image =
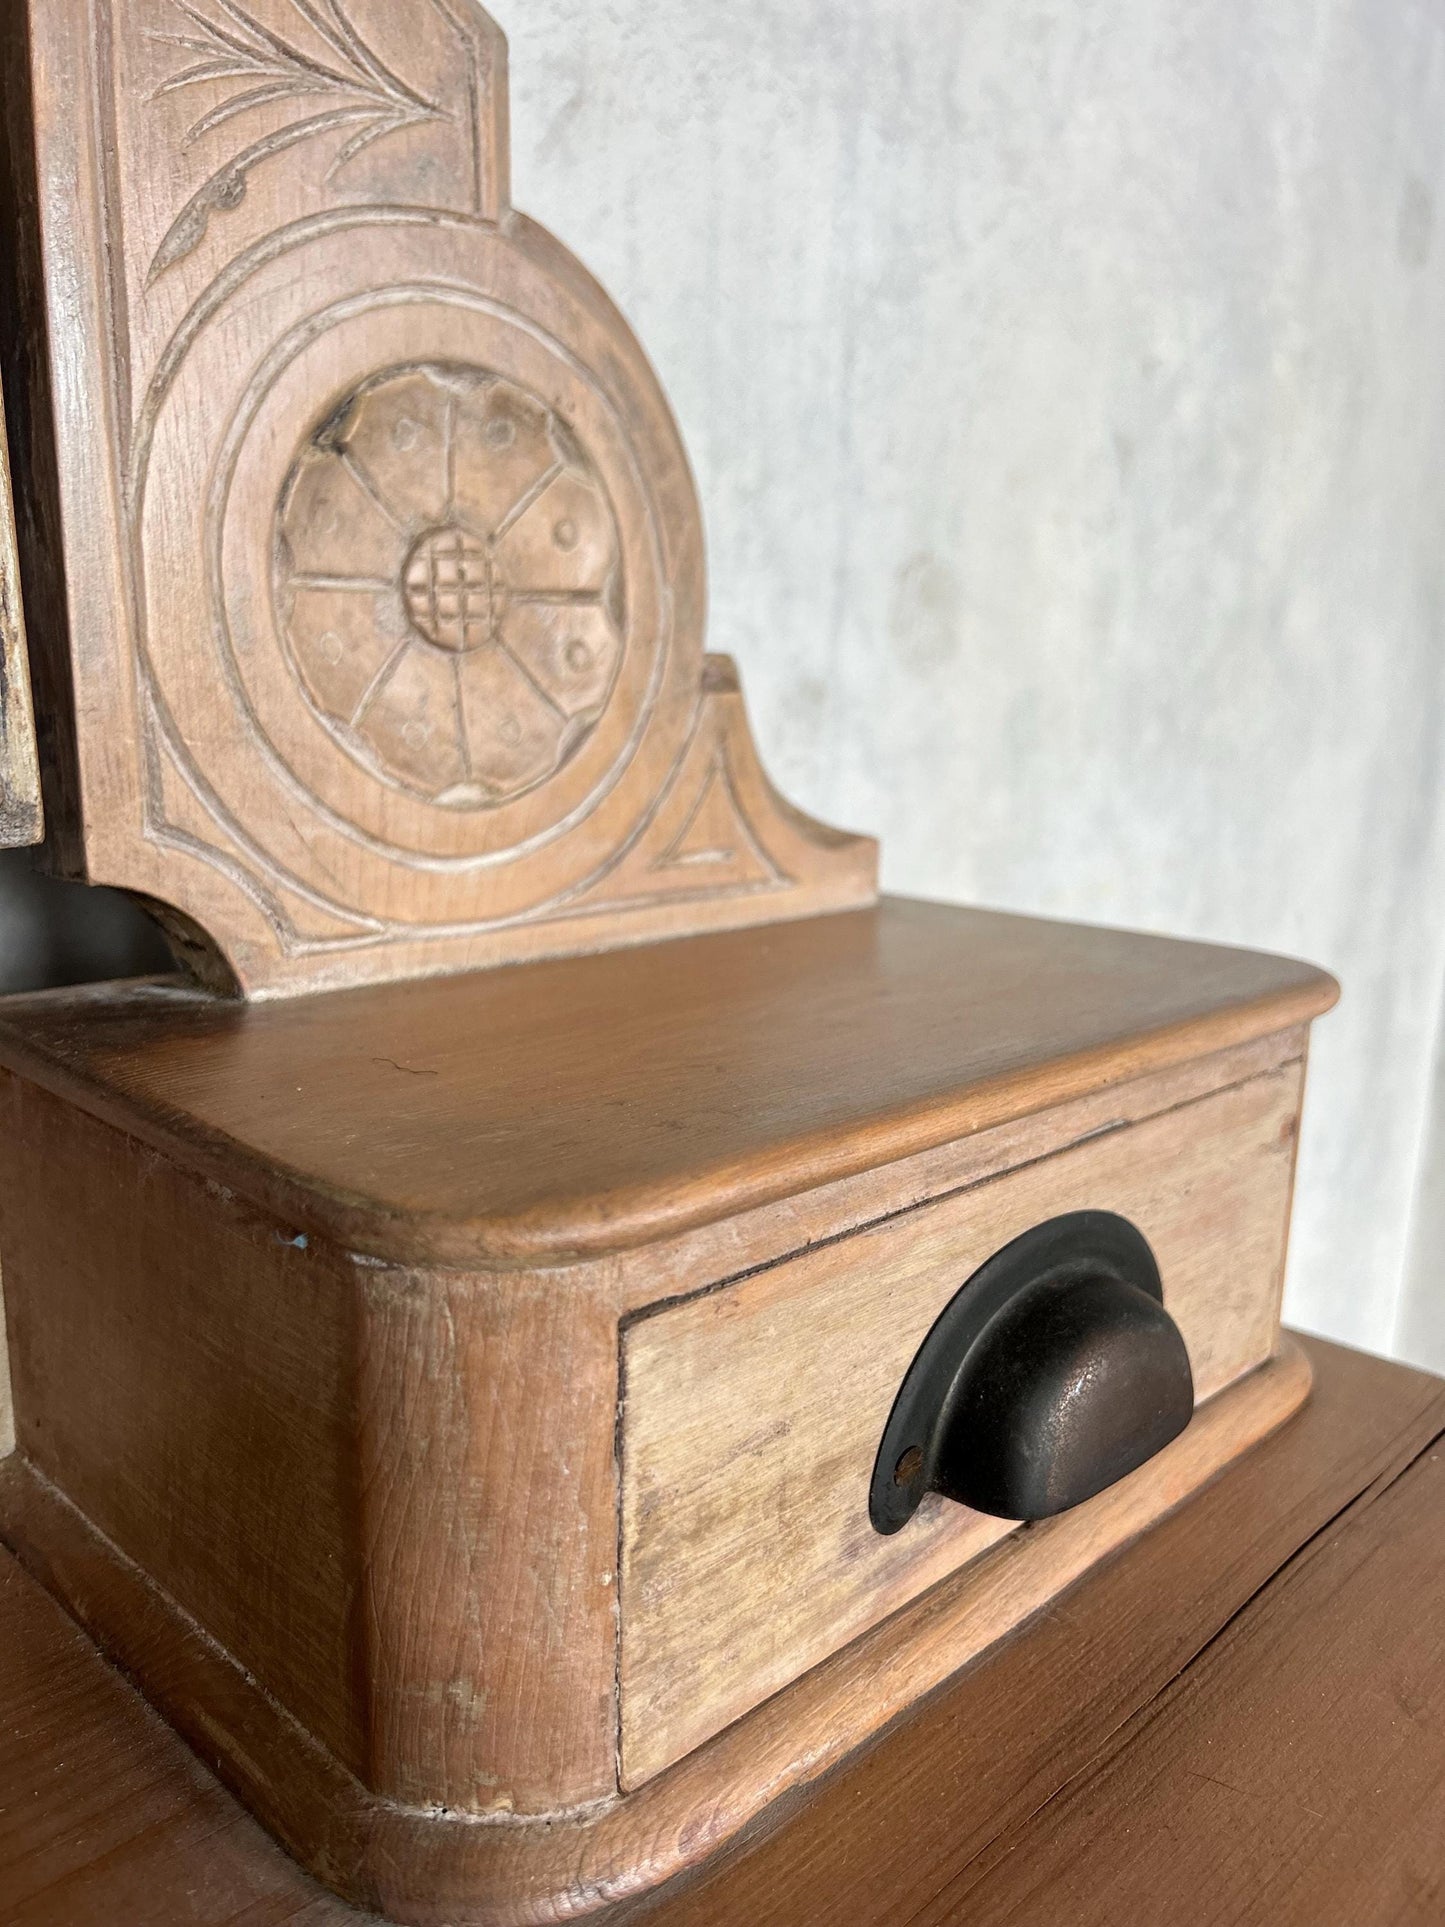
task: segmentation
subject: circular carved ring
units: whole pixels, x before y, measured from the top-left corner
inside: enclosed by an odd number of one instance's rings
[[[312,708],[333,736],[364,766],[429,801],[460,810],[492,807],[542,783],[570,758],[596,727],[614,688],[625,645],[624,600],[617,520],[594,465],[556,413],[517,383],[480,368],[428,362],[374,375],[310,427],[291,465],[278,504],[274,556],[277,608],[287,653]]]

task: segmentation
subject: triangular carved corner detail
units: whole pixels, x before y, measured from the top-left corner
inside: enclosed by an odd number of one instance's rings
[[[663,874],[675,871],[707,874],[712,880],[735,880],[739,871],[748,872],[745,881],[784,881],[759,848],[740,809],[725,751],[712,768],[681,830],[670,845],[654,860],[653,871]]]
[[[757,757],[734,665],[727,657],[708,657],[697,727],[650,821],[613,869],[573,906],[574,913],[690,905],[689,927],[696,927],[696,909],[704,900],[717,905],[717,923],[741,922],[736,900],[768,893],[770,920],[871,902],[876,894],[876,845],[872,839],[839,833],[811,820],[784,802],[772,788]]]
[[[33,624],[55,765],[46,800],[51,867],[141,894],[212,947],[212,979],[260,997],[504,963],[862,906],[876,898],[876,846],[813,824],[778,798],[758,765],[731,665],[705,656],[706,586],[701,511],[675,422],[632,331],[573,255],[510,206],[505,39],[472,0],[27,0],[0,15],[0,56],[35,66],[34,191],[21,251],[34,258],[51,361],[83,372],[47,403],[61,541],[24,526],[26,591],[55,616]],[[18,679],[0,685],[0,777],[33,790]],[[33,812],[0,820],[0,842],[36,833]]]

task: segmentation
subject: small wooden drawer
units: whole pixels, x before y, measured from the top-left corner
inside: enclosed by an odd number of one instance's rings
[[[866,1497],[875,1455],[898,1386],[923,1337],[963,1281],[999,1247],[1055,1212],[1112,1209],[1143,1229],[1160,1262],[1167,1307],[1184,1334],[1201,1402],[1268,1358],[1275,1346],[1302,1067],[1299,1063],[1086,1141],[779,1263],[738,1282],[640,1316],[623,1333],[621,1640],[621,1735],[624,1784],[639,1785],[1016,1527],[930,1496],[905,1531],[885,1539],[871,1527]]]
[[[1335,988],[1307,966],[1208,947],[893,901],[875,911],[441,981],[245,1007],[161,985],[14,1000],[0,1014],[0,1234],[16,1448],[0,1465],[0,1532],[307,1866],[372,1910],[419,1927],[498,1927],[581,1915],[697,1864],[785,1792],[819,1775],[1196,1489],[1299,1406],[1309,1374],[1278,1338],[1280,1287],[1308,1024]],[[1156,1261],[1179,1382],[1203,1407],[1072,1508],[1019,1527],[935,1496],[889,1537],[870,1523],[870,1480],[899,1387],[940,1314],[986,1263],[1034,1228],[1078,1212],[1127,1219]]]

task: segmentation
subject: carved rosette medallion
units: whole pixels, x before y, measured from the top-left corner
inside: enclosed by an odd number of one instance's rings
[[[363,765],[430,801],[456,809],[488,808],[548,779],[592,733],[613,690],[624,647],[622,566],[616,516],[590,459],[556,413],[513,381],[472,367],[436,363],[382,372],[353,393],[307,434],[281,493],[275,541],[276,609],[291,663],[315,712]]]
[[[75,691],[75,740],[52,813],[53,845],[73,868],[166,905],[209,980],[265,995],[588,950],[872,901],[873,846],[823,829],[781,803],[758,765],[734,675],[704,655],[706,576],[697,494],[666,398],[628,325],[572,254],[511,206],[504,37],[474,0],[25,0],[41,87],[35,149],[53,366],[81,370],[55,397],[63,534],[37,566],[64,555],[66,622],[46,626],[66,655],[54,682]]]

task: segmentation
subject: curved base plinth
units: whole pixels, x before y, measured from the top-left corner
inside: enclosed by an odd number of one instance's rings
[[[901,1713],[1182,1502],[1295,1413],[1307,1398],[1312,1374],[1302,1349],[1287,1338],[1274,1358],[1202,1406],[1185,1433],[1148,1464],[1080,1509],[1013,1535],[636,1792],[570,1814],[474,1817],[397,1806],[370,1795],[55,1490],[17,1456],[0,1465],[0,1535],[308,1870],[345,1897],[409,1927],[512,1927],[582,1918],[652,1889],[703,1863],[782,1797],[820,1778]]]

